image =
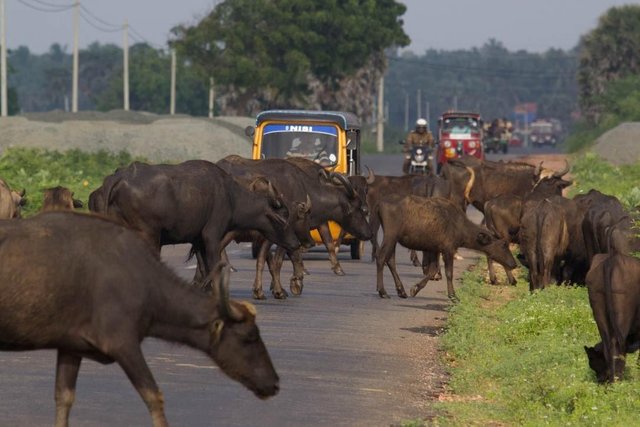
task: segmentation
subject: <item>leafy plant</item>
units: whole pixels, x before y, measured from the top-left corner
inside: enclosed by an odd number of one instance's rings
[[[5,151],[0,158],[0,177],[13,189],[26,189],[28,203],[23,211],[23,216],[29,216],[39,211],[42,205],[42,190],[60,185],[68,188],[75,193],[75,197],[83,201],[86,207],[89,195],[92,191],[101,185],[104,177],[112,173],[119,167],[127,165],[135,159],[125,152],[114,154],[103,151],[95,153],[88,153],[77,150],[71,150],[64,153],[35,149],[12,148]]]

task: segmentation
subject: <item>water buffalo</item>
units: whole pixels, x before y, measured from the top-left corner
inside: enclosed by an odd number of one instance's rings
[[[0,219],[5,219],[20,218],[21,214],[21,208],[26,204],[27,200],[25,197],[26,192],[24,189],[19,193],[13,190],[0,178]]]
[[[462,193],[469,180],[469,173],[467,168],[472,168],[475,173],[475,180],[467,198],[479,211],[484,212],[484,206],[487,201],[503,195],[523,196],[530,192],[541,178],[551,175],[561,177],[570,171],[568,162],[563,170],[554,172],[542,168],[542,164],[535,166],[520,162],[503,162],[481,161],[471,156],[463,156],[462,158],[450,161],[443,166],[442,172],[445,179],[449,180],[456,192]]]
[[[594,256],[586,281],[588,289],[589,300],[602,342],[592,347],[585,347],[590,366],[595,372],[599,382],[612,382],[621,377],[624,371],[626,354],[636,351],[640,346],[640,261],[635,258],[620,254],[612,255],[600,254]]]
[[[616,224],[620,222],[620,220],[628,215],[622,204],[616,197],[612,196],[606,195],[596,190],[591,190],[586,194],[575,197],[582,204],[587,206],[582,225],[586,251],[589,261],[595,254],[602,253],[606,253],[608,245],[608,229]]]
[[[506,241],[498,239],[487,229],[471,222],[463,211],[451,201],[440,197],[428,198],[413,196],[399,196],[391,195],[380,201],[378,213],[384,234],[383,241],[376,256],[377,270],[377,291],[382,298],[388,297],[383,285],[383,269],[385,264],[389,267],[394,279],[398,295],[403,298],[407,296],[396,270],[395,259],[395,250],[397,242],[408,248],[435,253],[442,253],[445,267],[445,273],[449,298],[456,299],[453,283],[453,266],[454,256],[459,246],[483,252],[509,269],[515,268],[516,264]],[[411,296],[415,296],[426,284],[430,278],[426,275],[420,282],[411,288]]]
[[[0,351],[17,351],[47,349],[58,350],[55,387],[56,427],[67,426],[70,410],[75,398],[76,381],[82,358],[88,358],[104,364],[118,362],[148,407],[155,427],[167,426],[162,395],[143,356],[140,343],[148,336],[189,346],[205,353],[231,378],[241,383],[262,399],[275,395],[279,388],[279,380],[255,322],[256,314],[254,306],[228,299],[227,276],[221,266],[213,273],[214,294],[210,296],[180,280],[136,232],[100,216],[58,211],[45,213],[22,221],[9,221],[0,225]]]
[[[74,194],[67,187],[57,186],[49,189],[45,189],[43,193],[44,201],[43,199],[42,211],[61,210],[72,210],[75,208],[82,208],[83,204],[81,200],[73,198]]]
[[[305,197],[309,195],[312,207],[310,212],[309,223],[311,228],[321,227],[330,220],[335,222],[359,239],[366,240],[371,239],[371,233],[369,225],[366,219],[366,206],[350,182],[343,174],[328,172],[315,163],[302,159],[295,161],[291,159],[252,160],[233,156],[234,168],[242,168],[244,164],[248,168],[263,168],[262,174],[271,174],[286,173],[298,182],[303,184]],[[285,299],[288,295],[281,285],[280,274],[284,258],[285,250],[281,245],[277,248],[274,257],[269,257],[268,249],[271,243],[267,242],[260,248],[258,259],[266,259],[270,265],[270,272],[272,276],[272,293],[276,299]],[[301,293],[303,288],[303,269],[301,253],[294,250],[291,254],[291,259],[294,264],[294,275],[290,282],[290,288],[293,294],[297,295]],[[259,269],[253,288],[253,295],[257,300],[266,298],[262,289],[261,273]],[[331,243],[329,255],[335,257],[331,236],[324,240]],[[277,168],[267,166],[271,164],[278,164]],[[309,162],[310,166],[303,162]]]
[[[500,238],[512,243],[518,243],[517,237],[520,226],[523,205],[531,201],[536,201],[556,195],[561,195],[563,190],[572,184],[572,182],[564,179],[560,176],[553,175],[551,176],[542,178],[533,188],[529,193],[523,196],[509,195],[503,195],[487,201],[484,206],[485,225]],[[493,263],[491,259],[488,259],[488,266],[490,283],[496,284],[497,280]],[[506,271],[508,283],[515,286],[516,280],[511,271]]]
[[[220,260],[223,239],[228,232],[235,230],[257,230],[268,239],[281,245],[290,250],[296,249],[301,244],[291,227],[287,227],[289,212],[272,183],[263,178],[259,178],[246,185],[239,182],[215,164],[202,160],[194,160],[174,165],[150,165],[142,163],[135,163],[116,172],[115,178],[107,177],[93,201],[98,206],[104,206],[104,214],[140,232],[159,253],[161,246],[167,244],[191,243],[195,251],[202,254],[203,269],[208,274]]]
[[[518,237],[522,254],[526,260],[526,265],[529,270],[529,277],[530,291],[541,289],[553,282],[552,278],[558,279],[561,275],[561,262],[565,255],[569,244],[569,233],[566,214],[563,208],[547,199],[537,201],[530,201],[524,205]]]

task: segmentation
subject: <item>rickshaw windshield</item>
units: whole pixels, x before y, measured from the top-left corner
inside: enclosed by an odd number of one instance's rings
[[[276,124],[266,124],[263,130],[261,149],[261,158],[275,158],[298,157],[306,158],[324,166],[335,166],[338,159],[337,153],[338,143],[338,130],[335,126],[327,125]]]
[[[443,121],[442,127],[442,131],[451,133],[456,134],[470,134],[478,131],[478,123],[475,119],[462,117],[457,118],[448,118]]]

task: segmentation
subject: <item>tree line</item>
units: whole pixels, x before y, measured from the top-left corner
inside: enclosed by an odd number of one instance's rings
[[[510,117],[516,104],[536,102],[539,116],[559,118],[566,123],[579,114],[592,126],[611,120],[611,116],[630,118],[637,117],[640,61],[640,6],[613,7],[601,17],[597,27],[581,39],[575,48],[568,51],[551,49],[546,52],[508,51],[500,41],[490,40],[480,47],[463,50],[428,50],[421,55],[408,51],[399,53],[399,48],[410,42],[402,27],[406,6],[393,0],[370,2],[327,2],[319,0],[227,0],[220,3],[206,16],[192,26],[178,26],[173,29],[170,45],[178,53],[176,112],[204,117],[208,112],[209,80],[214,77],[216,85],[216,114],[252,115],[265,108],[295,108],[351,110],[367,122],[373,117],[378,78],[384,74],[387,123],[392,128],[401,129],[429,108],[431,119],[451,108],[479,111],[485,118]],[[64,109],[71,91],[71,55],[64,46],[53,44],[45,54],[34,54],[23,46],[9,52],[10,112]],[[80,52],[80,109],[107,110],[122,108],[122,49],[116,45],[94,43]],[[169,113],[171,53],[142,43],[130,46],[130,103],[132,109],[161,113]],[[422,97],[418,108],[416,97],[419,89]]]

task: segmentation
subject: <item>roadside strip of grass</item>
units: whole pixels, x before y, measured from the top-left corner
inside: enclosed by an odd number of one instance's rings
[[[459,294],[460,302],[450,310],[448,328],[443,338],[443,346],[451,375],[449,390],[436,405],[447,415],[434,420],[441,425],[637,425],[640,402],[638,391],[640,374],[635,355],[630,355],[624,381],[608,386],[598,385],[589,367],[583,346],[595,344],[599,339],[584,287],[552,286],[530,296],[526,280],[520,279],[516,287],[488,285],[485,277],[486,265],[482,262],[472,271],[465,273]]]
[[[610,385],[598,385],[589,365],[583,346],[591,346],[600,340],[590,307],[586,288],[575,286],[552,286],[533,294],[529,293],[526,277],[522,271],[516,287],[487,285],[486,263],[482,262],[464,275],[459,290],[460,303],[451,308],[446,332],[442,341],[445,356],[451,375],[448,391],[435,406],[444,414],[431,422],[437,425],[581,425],[597,425],[618,426],[637,425],[640,411],[640,360],[636,354],[629,355],[623,381]],[[617,197],[629,208],[640,205],[640,165],[615,167],[590,154],[573,161],[572,173],[575,180],[573,195],[594,188]]]

